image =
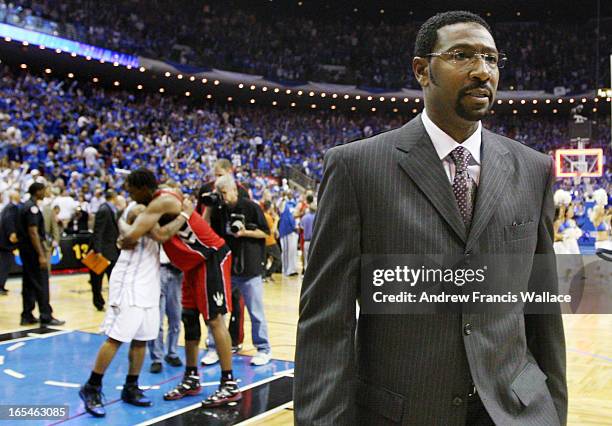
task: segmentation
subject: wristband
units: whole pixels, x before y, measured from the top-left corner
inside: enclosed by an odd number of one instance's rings
[[[186,219],[187,222],[190,218],[190,215],[189,215],[183,211],[181,211],[180,214],[182,216]]]

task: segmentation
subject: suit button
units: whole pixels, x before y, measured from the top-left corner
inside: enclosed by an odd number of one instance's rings
[[[458,406],[462,405],[464,401],[463,400],[461,397],[457,396],[455,397],[454,397],[452,401],[453,405]]]
[[[463,328],[465,336],[466,335],[470,335],[472,331],[472,325],[470,323],[466,323]]]
[[[464,254],[464,264],[466,265],[470,265],[471,263],[470,258],[471,260],[472,254],[472,250],[466,250]]]

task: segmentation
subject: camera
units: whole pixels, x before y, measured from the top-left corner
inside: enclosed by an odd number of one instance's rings
[[[235,234],[242,230],[246,228],[246,219],[245,215],[241,214],[232,213],[230,216],[230,228],[231,232]]]
[[[202,203],[206,206],[220,206],[223,200],[222,195],[216,192],[210,192],[208,193],[202,194],[201,199],[202,199]]]

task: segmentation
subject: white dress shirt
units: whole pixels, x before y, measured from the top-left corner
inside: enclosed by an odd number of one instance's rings
[[[482,130],[482,126],[479,120],[477,130],[461,144],[457,143],[454,139],[438,127],[428,116],[425,109],[421,115],[423,124],[443,165],[443,166],[451,184],[454,179],[456,166],[449,154],[456,148],[462,146],[470,152],[471,158],[468,167],[468,173],[477,186],[479,183],[480,171],[481,167],[480,162],[481,154]]]

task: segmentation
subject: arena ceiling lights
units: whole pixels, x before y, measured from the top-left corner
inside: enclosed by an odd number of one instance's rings
[[[47,48],[51,49],[55,49],[56,53],[64,52],[69,53],[74,57],[78,55],[95,59],[100,61],[111,62],[117,66],[120,64],[126,66],[135,67],[139,67],[139,59],[134,56],[109,50],[47,34],[41,33],[10,25],[0,23],[0,37],[2,37],[7,41],[15,40],[20,42],[25,46],[32,44],[37,46],[42,50]]]

